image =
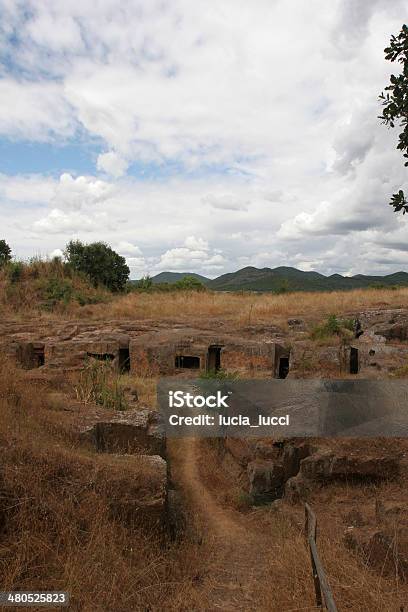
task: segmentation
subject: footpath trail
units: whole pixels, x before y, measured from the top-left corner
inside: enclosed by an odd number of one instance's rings
[[[249,528],[244,517],[237,511],[222,507],[202,481],[199,468],[198,455],[200,446],[195,438],[184,439],[179,454],[177,479],[188,501],[191,515],[194,515],[195,526],[201,539],[202,554],[205,575],[203,582],[203,595],[210,603],[210,610],[237,611],[249,611],[264,610],[262,603],[262,594],[268,577],[266,573],[264,552],[267,542],[260,535]]]

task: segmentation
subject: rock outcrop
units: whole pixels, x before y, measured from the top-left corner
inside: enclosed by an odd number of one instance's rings
[[[98,452],[135,454],[158,455],[165,457],[165,442],[158,412],[138,409],[121,413],[105,420],[102,414],[93,425],[88,426],[81,431],[80,436],[82,441],[93,445]]]
[[[394,478],[398,475],[399,469],[399,461],[398,457],[392,456],[381,456],[375,455],[371,456],[347,455],[338,455],[333,452],[326,452],[322,453],[316,453],[308,457],[301,461],[300,471],[303,478],[313,480],[322,480],[326,482],[335,479],[354,479],[377,480]]]

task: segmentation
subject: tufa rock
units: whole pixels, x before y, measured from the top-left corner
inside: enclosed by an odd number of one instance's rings
[[[271,461],[258,459],[248,463],[247,471],[249,482],[249,492],[255,501],[259,502],[274,499],[280,497],[284,481],[284,473],[282,465]]]
[[[323,480],[327,481],[335,479],[353,478],[380,480],[393,478],[397,476],[399,472],[399,459],[391,456],[375,456],[339,455],[332,453],[315,453],[301,461],[301,474],[306,478],[312,480]]]
[[[98,452],[160,455],[165,457],[165,439],[159,416],[157,412],[146,410],[131,410],[124,415],[115,416],[108,420],[99,420],[81,431],[80,436],[82,441],[92,444]]]

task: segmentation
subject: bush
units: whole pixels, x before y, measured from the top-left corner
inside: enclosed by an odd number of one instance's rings
[[[174,287],[179,290],[187,290],[204,291],[206,288],[204,284],[200,280],[195,277],[187,275],[185,276],[174,284]]]
[[[337,335],[337,336],[344,335],[345,330],[353,331],[354,327],[354,323],[353,319],[338,319],[335,314],[330,314],[325,322],[319,325],[314,328],[311,334],[312,340],[321,340]]]
[[[11,283],[15,283],[19,281],[21,278],[23,273],[24,267],[23,263],[21,262],[9,262],[7,265],[7,271],[8,279],[9,279]]]
[[[52,277],[45,281],[45,283],[40,283],[44,301],[43,307],[47,310],[52,310],[57,304],[62,303],[66,305],[70,302],[73,296],[73,288],[71,280]]]
[[[206,372],[202,372],[199,376],[200,379],[205,380],[227,380],[234,381],[239,379],[239,372],[228,372],[223,369],[217,370],[211,370]]]
[[[289,283],[287,279],[283,279],[273,292],[274,293],[278,295],[281,295],[286,293],[289,292],[290,288]]]
[[[37,296],[41,302],[40,307],[44,310],[51,311],[58,307],[62,306],[66,307],[71,303],[77,302],[81,306],[98,303],[105,301],[106,297],[103,293],[94,288],[88,286],[80,279],[57,277],[52,276],[48,278],[42,277],[35,281],[37,288]]]
[[[152,278],[148,275],[146,275],[139,280],[136,287],[142,290],[147,290],[152,288],[153,284]]]
[[[124,395],[124,391],[120,384],[120,376],[113,371],[108,361],[106,362],[100,362],[90,359],[80,374],[78,382],[74,389],[78,400],[86,403],[95,403],[104,407],[104,408],[122,411],[128,408]]]
[[[86,274],[91,280],[94,286],[103,285],[111,291],[116,292],[124,291],[130,272],[125,259],[117,253],[108,245],[102,242],[97,242],[89,244],[84,244],[78,240],[68,242],[65,251],[65,257],[67,262],[74,270]]]

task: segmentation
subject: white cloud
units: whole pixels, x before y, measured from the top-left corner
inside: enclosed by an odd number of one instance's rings
[[[208,242],[200,238],[190,236],[185,239],[183,247],[178,247],[167,250],[161,257],[159,263],[154,267],[158,270],[170,270],[168,271],[178,270],[190,272],[203,272],[221,269],[224,265],[226,260],[219,250],[210,249]]]
[[[96,179],[92,177],[79,176],[75,178],[68,173],[65,173],[61,175],[54,197],[54,202],[57,206],[68,209],[79,210],[85,207],[101,203],[108,199],[113,193],[114,189],[112,185],[104,181]]]
[[[249,202],[231,194],[224,194],[218,195],[212,194],[208,194],[202,198],[203,203],[210,204],[213,208],[227,210],[245,210],[248,208]]]
[[[116,178],[123,176],[126,172],[128,165],[127,161],[122,157],[115,152],[111,151],[106,153],[99,155],[97,161],[97,168]]]
[[[43,232],[59,234],[75,234],[79,232],[90,232],[95,229],[95,220],[85,215],[75,211],[67,213],[58,209],[53,209],[47,216],[39,220],[34,223],[34,230],[38,232]]]
[[[95,163],[95,176],[86,176],[74,167],[56,179],[48,173],[0,175],[0,217],[3,232],[22,255],[61,248],[73,235],[92,240],[106,240],[126,256],[136,272],[169,268],[202,271],[214,274],[247,265],[296,265],[328,272],[391,271],[405,263],[407,237],[404,219],[398,219],[386,204],[392,192],[407,183],[401,155],[395,149],[397,134],[384,128],[377,119],[380,110],[377,98],[395,67],[384,61],[383,49],[408,17],[407,3],[381,0],[366,3],[349,0],[302,2],[260,0],[256,5],[238,0],[222,0],[209,10],[207,1],[120,0],[82,1],[28,0],[24,3],[0,0],[0,53],[9,60],[0,65],[0,134],[22,147],[28,141],[63,145],[74,140]],[[11,146],[10,167],[18,166],[18,155]],[[125,174],[140,171],[143,181]]]
[[[188,249],[199,251],[208,251],[209,247],[208,242],[201,238],[197,238],[194,236],[190,236],[185,239],[184,244]]]
[[[123,241],[113,245],[114,250],[115,250],[120,254],[124,256],[139,256],[143,255],[139,247],[129,242]]]
[[[0,174],[0,198],[4,201],[10,201],[16,204],[41,204],[50,202],[55,193],[55,180],[39,175],[17,176],[8,176],[4,174]]]
[[[63,256],[63,251],[60,249],[55,249],[49,253],[49,257],[52,258],[59,257],[57,258],[62,258]]]
[[[68,138],[74,135],[77,124],[69,102],[64,95],[62,88],[58,83],[43,80],[35,82],[7,77],[3,77],[0,81],[0,134],[10,137],[42,142],[53,140],[57,138]]]
[[[147,274],[149,270],[148,271],[148,266],[145,258],[141,256],[142,257],[128,257],[126,260],[130,270],[130,279],[137,279]]]

